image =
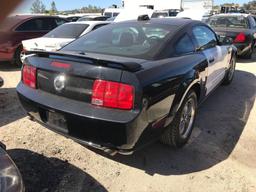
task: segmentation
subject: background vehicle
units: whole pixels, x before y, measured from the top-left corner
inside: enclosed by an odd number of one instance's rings
[[[77,21],[105,21],[110,17],[105,16],[93,15],[86,15],[88,16],[84,16],[78,19]]]
[[[28,54],[30,50],[31,51],[37,51],[35,50],[44,51],[56,51],[70,42],[83,35],[99,28],[110,23],[111,22],[103,21],[84,21],[80,22],[72,22],[64,24],[56,28],[42,37],[23,41],[22,42],[23,47],[25,52],[23,53]],[[23,57],[24,55],[20,56]]]
[[[24,192],[25,190],[22,179],[21,175],[18,169],[14,163],[5,150],[5,146],[1,143],[0,144],[0,187],[1,192]]]
[[[208,10],[200,9],[196,10],[198,9],[190,9],[192,10],[187,10],[180,12],[175,16],[178,18],[187,18],[191,19],[205,22],[209,17],[209,13],[210,14]]]
[[[143,146],[160,138],[163,143],[176,147],[181,147],[186,144],[192,131],[198,105],[221,83],[228,84],[232,81],[235,69],[236,55],[236,49],[231,45],[225,45],[219,41],[216,35],[209,26],[201,22],[187,19],[176,19],[164,18],[151,20],[147,17],[139,17],[139,21],[131,21],[115,23],[96,30],[74,41],[57,52],[37,52],[33,55],[25,59],[22,72],[23,77],[17,88],[19,98],[25,109],[31,117],[45,126],[55,131],[73,139],[83,144],[92,146],[113,154],[117,152],[124,154],[129,154]]]
[[[209,24],[220,37],[221,38],[230,38],[232,39],[234,44],[237,48],[238,50],[238,55],[248,59],[252,56],[255,45],[256,31],[256,24],[255,20],[251,15],[245,14],[219,14],[221,15],[216,15],[211,17],[207,23]]]
[[[167,11],[154,11],[151,17],[152,18],[156,18],[169,17],[169,12]]]
[[[22,49],[21,41],[24,40],[38,37],[42,36],[50,31],[56,27],[62,24],[67,22],[67,20],[58,17],[50,16],[20,15],[12,16],[7,18],[4,23],[0,27],[0,61],[11,61],[19,66],[21,66],[20,54],[23,48]]]
[[[72,16],[64,18],[70,22],[76,22],[79,18],[80,20],[81,16]]]
[[[109,8],[105,9],[103,14],[104,16],[109,17],[109,18],[118,16],[119,14],[123,9],[115,8]]]

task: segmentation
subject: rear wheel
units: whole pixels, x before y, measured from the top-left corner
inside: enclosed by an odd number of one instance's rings
[[[234,77],[235,70],[236,64],[236,56],[234,55],[230,62],[230,66],[228,71],[227,71],[226,75],[222,84],[225,85],[229,85],[232,81]]]
[[[184,100],[172,123],[169,126],[164,133],[161,138],[162,143],[166,144],[173,147],[178,148],[183,147],[187,142],[188,141],[193,129],[196,115],[197,113],[197,96],[196,94],[192,89],[187,95]]]
[[[22,59],[20,59],[24,56],[23,47],[21,46],[19,46],[16,50],[14,58],[14,64],[19,67],[23,66],[22,65]]]

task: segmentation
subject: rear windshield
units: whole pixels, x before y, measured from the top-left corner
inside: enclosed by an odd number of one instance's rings
[[[95,53],[111,55],[137,58],[148,59],[154,58],[154,57],[165,43],[169,36],[174,31],[177,26],[172,26],[164,24],[155,24],[139,23],[127,23],[111,24],[90,33],[80,38],[63,48],[63,50],[70,51],[74,51],[87,53]]]
[[[220,16],[216,17],[213,17],[208,20],[208,24],[212,27],[221,27],[238,28],[248,28],[248,24],[247,19],[243,16],[233,16],[227,17],[229,16],[225,16],[221,17]]]
[[[78,38],[86,29],[90,25],[86,24],[66,24],[58,27],[45,35],[44,37],[53,38]]]

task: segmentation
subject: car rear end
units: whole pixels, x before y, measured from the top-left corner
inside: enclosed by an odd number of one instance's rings
[[[251,50],[255,43],[252,33],[249,28],[249,22],[246,16],[240,15],[232,14],[234,15],[228,15],[214,16],[209,19],[208,23],[219,36],[222,40],[226,38],[228,38],[232,39],[233,44],[236,46],[238,55],[241,56],[248,54]]]
[[[130,153],[137,141],[136,133],[138,124],[138,117],[140,114],[140,97],[141,95],[138,81],[129,71],[138,69],[139,65],[137,64],[129,68],[123,67],[119,63],[90,59],[86,59],[75,56],[67,62],[66,56],[62,55],[48,54],[42,53],[42,55],[33,56],[26,59],[22,71],[22,79],[17,88],[18,94],[21,102],[28,113],[32,118],[51,129],[66,136],[70,137],[83,144],[88,145],[105,150],[119,151],[121,153]],[[96,65],[102,62],[104,65]]]

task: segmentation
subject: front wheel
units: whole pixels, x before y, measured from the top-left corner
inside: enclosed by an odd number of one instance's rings
[[[22,65],[22,58],[24,57],[24,53],[23,48],[22,46],[19,46],[16,51],[15,53],[14,60],[14,64],[19,67],[23,66]]]
[[[161,138],[161,142],[168,145],[176,148],[180,148],[184,146],[188,141],[193,129],[196,116],[197,112],[197,96],[196,94],[192,89],[187,95],[184,100],[173,121],[168,127],[164,133]]]

